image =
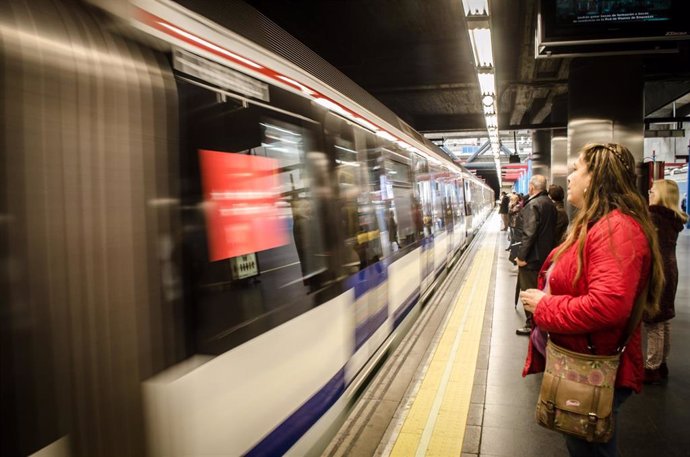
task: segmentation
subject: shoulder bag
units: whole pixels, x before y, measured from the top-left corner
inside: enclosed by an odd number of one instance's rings
[[[616,376],[621,356],[634,330],[640,322],[647,290],[646,285],[643,292],[638,296],[615,355],[598,355],[577,353],[558,346],[549,339],[546,348],[546,363],[536,410],[536,419],[541,426],[593,442],[609,442],[614,432],[613,403]]]

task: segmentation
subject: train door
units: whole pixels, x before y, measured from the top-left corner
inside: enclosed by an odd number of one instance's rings
[[[421,217],[422,225],[421,253],[420,258],[421,292],[426,291],[433,281],[434,260],[433,257],[433,241],[432,194],[432,181],[427,160],[421,157],[414,156],[415,179],[420,202],[420,211],[417,217]]]
[[[285,104],[280,112],[217,92],[181,77],[177,81],[180,99],[182,207],[183,213],[182,253],[187,294],[193,316],[195,352],[205,354],[221,354],[270,329],[335,297],[339,290],[334,280],[336,272],[333,253],[338,241],[332,226],[335,193],[331,175],[333,166],[322,145],[322,126],[298,113],[288,115],[290,96],[281,97]],[[293,110],[300,110],[298,99]]]
[[[443,173],[442,187],[443,195],[443,207],[445,222],[445,226],[447,242],[446,251],[446,258],[450,259],[455,251],[456,245],[455,239],[454,206],[456,199],[454,195],[453,180],[452,174],[447,169]]]
[[[455,193],[457,197],[455,224],[455,232],[459,239],[459,246],[462,247],[466,244],[466,227],[465,206],[463,184],[464,186],[462,177],[458,177],[454,182]]]
[[[431,178],[432,201],[432,213],[434,237],[433,250],[433,260],[434,264],[433,271],[435,276],[440,272],[446,260],[447,252],[448,235],[446,229],[447,216],[446,215],[446,204],[443,181],[444,176],[443,169],[435,165],[431,165],[430,168],[432,179]]]
[[[377,147],[377,138],[371,133],[344,121],[338,116],[328,113],[325,121],[326,141],[334,156],[339,197],[340,218],[344,225],[343,246],[340,256],[342,268],[345,273],[345,289],[353,292],[352,314],[353,320],[352,358],[348,364],[347,378],[351,379],[384,341],[391,330],[389,325],[388,290],[386,259],[390,256],[391,246],[386,218],[389,202],[386,198],[383,176],[383,157]]]
[[[461,235],[463,227],[458,216],[458,191],[456,178],[454,176],[447,182],[448,189],[448,193],[450,196],[450,206],[451,216],[453,220],[453,241],[451,245],[451,254],[454,254],[457,249],[462,245],[462,235]]]
[[[420,295],[420,268],[421,250],[418,242],[421,238],[422,226],[416,188],[414,184],[413,163],[414,158],[409,152],[391,143],[385,143],[381,148],[384,159],[384,173],[381,177],[383,199],[386,203],[386,221],[387,235],[381,238],[390,244],[390,254],[386,261],[388,272],[388,288],[389,306],[393,328],[397,327],[411,310]]]
[[[466,232],[469,236],[469,234],[474,231],[474,218],[472,204],[472,197],[471,180],[466,178],[462,180],[465,182],[463,187],[464,193],[465,211],[466,219]]]

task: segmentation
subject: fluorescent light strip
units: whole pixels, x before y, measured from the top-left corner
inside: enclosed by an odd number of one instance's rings
[[[475,14],[476,11],[479,11],[481,13],[488,13],[488,0],[462,0],[462,1],[466,15],[468,13]]]
[[[494,74],[490,73],[479,73],[478,76],[481,93],[486,94],[495,94],[495,81]]]
[[[476,66],[478,67],[493,66],[493,58],[490,29],[470,29],[469,32]]]

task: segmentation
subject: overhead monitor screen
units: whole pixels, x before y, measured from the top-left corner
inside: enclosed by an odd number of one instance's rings
[[[672,0],[557,0],[556,9],[557,23],[561,26],[568,26],[580,24],[601,25],[607,24],[612,25],[623,23],[669,22],[672,18]]]
[[[547,53],[566,54],[570,52],[591,53],[610,51],[624,52],[626,50],[645,49],[673,49],[676,41],[687,39],[690,31],[690,0],[539,0],[537,47],[539,55]],[[628,43],[640,43],[646,41],[646,45],[625,46]]]

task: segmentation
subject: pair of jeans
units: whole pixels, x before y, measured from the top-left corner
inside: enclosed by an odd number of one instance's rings
[[[614,432],[608,443],[591,443],[573,436],[565,435],[567,448],[571,457],[617,457],[617,437],[619,428],[617,418],[618,411],[621,405],[632,393],[632,389],[626,388],[617,388],[614,393],[613,408],[614,421],[615,423]]]
[[[659,368],[662,363],[666,361],[670,351],[670,321],[666,320],[658,323],[645,323],[644,327],[646,331],[647,339],[647,353],[645,363],[645,369],[655,370]]]
[[[517,303],[519,299],[519,294],[520,292],[528,289],[537,288],[539,270],[533,270],[526,267],[519,267],[518,274],[518,279],[516,288],[515,301]],[[525,310],[526,320],[525,327],[531,327],[532,319],[532,313]]]

